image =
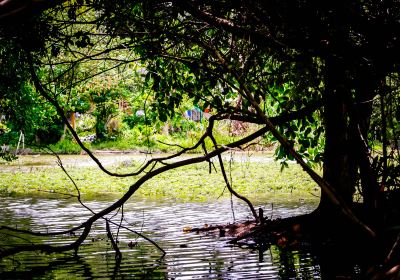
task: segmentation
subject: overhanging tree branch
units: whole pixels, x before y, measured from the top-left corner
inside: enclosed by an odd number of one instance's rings
[[[74,228],[75,231],[84,227],[84,230],[77,240],[70,244],[63,246],[55,246],[44,244],[20,246],[4,250],[0,252],[0,259],[5,257],[25,251],[43,251],[49,253],[68,251],[74,249],[76,250],[85,239],[90,231],[92,224],[99,219],[100,219],[122,206],[143,184],[152,178],[160,174],[170,170],[189,165],[208,161],[212,158],[232,148],[239,147],[251,141],[264,134],[268,131],[268,127],[264,127],[246,137],[222,147],[219,147],[208,153],[202,156],[186,159],[169,164],[150,171],[136,181],[121,198],[108,207],[94,214],[79,226]],[[41,233],[36,233],[29,231],[15,229],[3,226],[0,229],[5,229],[16,232],[26,233],[39,236],[60,234],[59,232],[55,233],[49,233],[45,234]],[[72,231],[63,231],[63,233],[67,232],[67,233]]]
[[[335,190],[332,186],[329,185],[326,181],[307,165],[307,164],[294,148],[280,132],[277,129],[269,117],[265,115],[261,108],[259,106],[251,92],[235,70],[227,64],[222,54],[217,50],[211,46],[203,44],[201,45],[210,51],[215,57],[236,80],[240,84],[241,90],[241,95],[246,98],[256,111],[258,117],[261,119],[272,134],[286,150],[307,173],[321,188],[328,196],[334,204],[340,208],[344,215],[367,232],[371,236],[375,237],[376,235],[374,231],[360,220],[357,217],[346,203]]]
[[[258,30],[239,25],[235,23],[228,19],[218,17],[212,14],[202,10],[195,6],[190,3],[190,1],[180,0],[173,1],[176,5],[181,7],[195,17],[205,21],[214,26],[218,28],[221,28],[239,36],[246,38],[251,38],[251,39],[260,43],[270,45],[278,50],[288,47],[283,43],[274,38],[268,30]]]

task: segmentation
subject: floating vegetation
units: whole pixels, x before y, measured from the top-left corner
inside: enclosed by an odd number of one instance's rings
[[[279,163],[267,158],[263,160],[261,156],[260,160],[254,161],[248,160],[232,161],[226,165],[233,188],[239,193],[252,198],[259,198],[272,195],[277,196],[290,194],[304,198],[318,196],[319,190],[298,165],[292,164],[281,172],[281,167]],[[136,192],[135,197],[176,199],[187,201],[204,201],[221,197],[230,197],[229,193],[225,188],[225,183],[218,168],[214,169],[209,174],[209,167],[207,163],[201,163],[172,170],[157,176],[147,182]],[[20,162],[14,165],[9,165],[0,172],[0,195],[18,195],[71,196],[76,195],[76,189],[65,173],[57,166],[49,161],[47,155],[40,167],[38,157],[33,161],[28,157],[21,157]],[[117,178],[108,176],[95,166],[91,166],[85,163],[83,156],[68,156],[65,167],[69,174],[74,180],[85,198],[92,198],[102,196],[119,195],[125,192],[140,177]],[[144,158],[140,156],[130,160],[126,157],[121,161],[110,163],[109,169],[120,173],[133,172],[139,168]],[[70,164],[74,162],[80,164]]]

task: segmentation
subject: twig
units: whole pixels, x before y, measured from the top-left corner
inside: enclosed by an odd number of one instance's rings
[[[115,252],[115,258],[116,262],[120,262],[122,259],[122,253],[121,253],[119,248],[117,244],[114,239],[110,229],[109,222],[110,221],[106,220],[106,226],[107,236],[109,239]]]
[[[17,246],[12,248],[6,249],[0,252],[0,259],[22,252],[31,251],[41,251],[47,253],[54,253],[67,251],[72,250],[76,252],[82,243],[88,235],[91,229],[92,223],[87,223],[82,233],[77,240],[69,244],[60,246],[56,246],[45,244],[25,245]]]
[[[229,164],[229,177],[231,186],[233,186],[232,169],[233,156],[232,151],[230,151],[231,159],[230,157]],[[233,220],[234,221],[236,220],[235,215],[233,200],[233,195],[231,192],[230,201],[232,214]]]
[[[182,149],[186,149],[186,148],[178,144],[173,144],[164,142],[160,140],[158,140],[156,141],[162,144],[166,145],[170,147],[178,147]]]
[[[213,167],[216,174],[217,172],[217,170],[214,164],[211,160],[207,160],[207,161],[209,165],[209,174],[211,174],[212,170]],[[202,141],[201,145],[205,155],[208,153],[207,150],[205,143],[205,141]]]
[[[117,243],[118,242],[118,238],[120,229],[123,221],[124,219],[124,205],[122,205],[121,208],[121,215],[120,222],[118,226],[116,238]]]
[[[95,213],[92,209],[82,202],[81,197],[81,193],[79,188],[72,177],[71,177],[67,171],[64,167],[60,158],[55,152],[54,154],[57,158],[57,163],[59,166],[67,176],[73,184],[77,192],[78,193],[76,197],[78,201],[82,206],[93,214],[95,214]]]
[[[65,193],[52,190],[43,190],[38,188],[37,191],[41,192],[54,194],[66,196],[71,198],[71,197],[75,198],[79,197],[77,195]]]
[[[385,262],[387,262],[391,261],[392,257],[395,252],[395,250],[399,247],[400,239],[400,233],[399,235],[398,233],[397,238],[390,251],[385,260]]]
[[[232,189],[231,184],[230,184],[226,174],[221,154],[219,154],[217,155],[222,174],[226,185],[231,194],[243,201],[248,205],[256,221],[259,221],[258,216],[251,202],[245,197],[241,195],[234,190]],[[214,148],[217,149],[218,147],[217,143],[212,133],[209,133],[209,136],[214,145]]]
[[[72,197],[76,197],[78,201],[81,205],[83,207],[93,214],[95,214],[95,212],[89,207],[85,204],[83,202],[81,199],[81,194],[80,190],[75,181],[70,175],[67,171],[63,165],[62,161],[58,154],[51,149],[52,148],[47,147],[47,148],[57,159],[57,164],[67,176],[74,186],[77,192],[77,195],[69,195]],[[66,195],[65,193],[64,195]]]
[[[121,225],[120,226],[120,227],[133,233],[139,236],[152,244],[163,253],[163,255],[164,257],[166,253],[165,250],[160,247],[156,242],[142,234],[125,226]],[[111,224],[118,225],[110,220],[108,220]]]

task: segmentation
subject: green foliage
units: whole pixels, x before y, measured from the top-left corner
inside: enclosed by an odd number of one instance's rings
[[[54,143],[59,140],[63,132],[63,127],[60,118],[53,107],[44,101],[29,83],[23,83],[20,88],[4,96],[4,98],[0,100],[0,109],[6,117],[5,122],[8,132],[6,137],[8,141],[5,142],[5,137],[1,137],[3,142],[2,143],[15,143],[18,139],[21,130],[25,135],[26,143],[34,142],[37,138],[43,144]]]
[[[291,143],[302,157],[312,166],[321,163],[323,154],[323,149],[325,145],[324,131],[321,119],[319,116],[309,116],[309,117],[291,122],[278,127],[278,129]],[[283,167],[287,167],[286,160],[295,160],[292,156],[288,154],[286,150],[280,145],[275,152],[276,159],[281,161]],[[271,137],[270,141],[276,141],[275,137]]]
[[[88,134],[92,133],[96,123],[96,121],[95,117],[90,114],[83,114],[79,116],[76,121],[76,129],[77,133],[81,136],[85,136]]]
[[[54,144],[50,145],[49,146],[49,147],[53,152],[61,154],[80,154],[81,150],[82,150],[78,144],[70,139],[63,139]]]
[[[0,151],[0,158],[7,162],[10,162],[15,160],[19,158],[14,154],[8,151]]]
[[[146,118],[143,116],[137,116],[133,114],[134,115],[129,115],[125,116],[123,121],[128,125],[128,127],[132,129],[133,128],[139,124],[142,125],[149,125],[150,123],[150,121]]]

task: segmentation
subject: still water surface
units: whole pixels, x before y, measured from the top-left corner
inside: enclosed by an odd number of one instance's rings
[[[200,227],[205,224],[212,225],[244,220],[251,217],[245,205],[235,202],[233,215],[230,201],[226,200],[204,203],[179,203],[171,201],[143,201],[130,200],[124,207],[124,224],[154,240],[166,251],[165,257],[161,258],[162,254],[156,247],[127,230],[121,229],[118,234],[119,245],[123,256],[122,264],[116,268],[113,252],[106,236],[105,224],[102,220],[95,224],[93,230],[76,257],[71,253],[46,255],[39,253],[24,253],[0,262],[0,279],[320,279],[320,268],[317,258],[308,251],[282,251],[273,246],[263,254],[261,261],[258,251],[229,245],[227,237],[220,237],[210,234],[183,233],[183,227]],[[78,225],[91,215],[75,201],[38,198],[0,198],[0,225],[7,225],[34,230],[46,230],[51,231],[65,229]],[[266,214],[274,218],[291,216],[310,212],[315,208],[316,204],[296,202],[275,204],[271,213],[271,205],[266,204],[260,205],[266,210]],[[40,241],[56,245],[62,244],[67,240],[74,240],[74,236],[66,236],[62,238],[47,237]],[[0,239],[0,246],[3,247],[16,242],[27,242],[13,237],[2,235]],[[93,210],[98,211],[110,203],[106,201],[91,201],[86,204]],[[113,218],[116,222],[120,220],[120,212]],[[112,233],[117,234],[115,226]]]

